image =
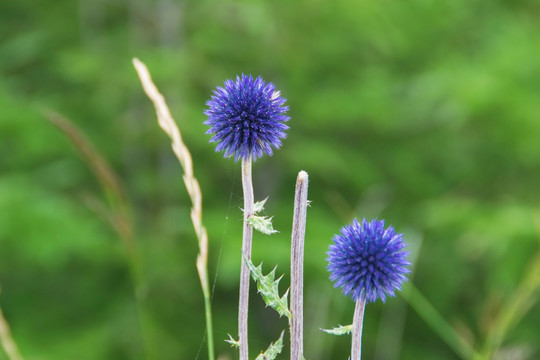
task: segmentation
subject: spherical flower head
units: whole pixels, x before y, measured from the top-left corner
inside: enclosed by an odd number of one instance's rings
[[[334,287],[341,287],[345,295],[350,295],[355,302],[363,298],[370,302],[374,302],[379,298],[384,302],[387,295],[394,296],[394,289],[401,290],[401,283],[407,280],[405,275],[411,271],[407,268],[410,264],[407,260],[408,252],[403,250],[407,245],[402,238],[402,234],[397,233],[392,226],[384,229],[384,221],[373,220],[369,224],[364,218],[361,225],[355,218],[351,225],[344,226],[338,235],[333,236],[333,243],[329,248],[327,261],[329,262],[327,269],[331,272],[330,279],[335,282]]]
[[[224,157],[230,157],[234,155],[235,161],[239,159],[247,160],[251,158],[255,160],[265,154],[272,155],[274,149],[280,148],[282,139],[286,137],[288,126],[284,124],[290,118],[284,114],[288,111],[288,106],[285,106],[286,99],[280,96],[279,92],[272,83],[265,83],[261,77],[255,78],[242,74],[241,78],[237,76],[236,81],[226,80],[223,87],[216,87],[211,98],[206,104],[209,108],[203,113],[209,117],[203,124],[210,126],[206,134],[214,134],[209,142],[217,142],[216,152],[224,151]]]

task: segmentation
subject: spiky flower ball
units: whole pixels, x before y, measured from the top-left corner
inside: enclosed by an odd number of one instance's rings
[[[216,151],[224,151],[224,157],[230,157],[234,155],[235,161],[240,159],[246,160],[250,158],[255,160],[265,154],[272,155],[273,149],[278,149],[281,145],[281,139],[285,139],[288,126],[283,123],[290,119],[285,114],[288,110],[288,106],[285,106],[286,99],[280,96],[280,91],[276,90],[272,83],[265,83],[260,76],[254,80],[252,76],[243,75],[237,76],[236,81],[226,80],[223,87],[217,87],[211,98],[206,104],[209,108],[204,113],[209,119],[203,123],[211,128],[205,133],[214,135],[209,142],[217,142]]]
[[[401,283],[407,280],[405,275],[411,271],[407,268],[410,264],[407,260],[408,252],[403,250],[407,245],[402,238],[402,234],[397,233],[392,226],[384,229],[384,221],[373,220],[369,224],[364,218],[361,225],[355,218],[351,225],[344,226],[338,235],[333,236],[334,244],[330,245],[327,258],[328,264],[327,269],[331,272],[330,279],[335,282],[335,287],[341,287],[345,295],[349,295],[356,301],[363,297],[369,302],[374,302],[379,298],[384,302],[387,295],[394,296],[394,289],[401,290]]]

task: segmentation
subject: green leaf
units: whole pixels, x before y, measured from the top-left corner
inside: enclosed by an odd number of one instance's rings
[[[352,333],[353,325],[346,325],[348,326],[339,325],[338,327],[331,329],[320,329],[324,332],[334,335],[344,335]]]
[[[279,282],[283,276],[275,280],[275,273],[277,266],[265,277],[262,273],[262,263],[256,268],[251,261],[244,256],[243,255],[244,260],[250,271],[252,277],[256,282],[258,291],[265,302],[267,306],[269,306],[276,310],[280,316],[284,315],[288,318],[291,319],[291,314],[288,308],[288,290],[281,298],[279,294]]]
[[[264,210],[264,206],[266,202],[268,199],[268,197],[263,200],[255,203],[254,205],[254,209],[253,211],[255,214],[263,210]]]
[[[265,216],[264,216],[253,215],[248,218],[247,222],[256,230],[264,234],[269,235],[274,234],[272,233],[276,233],[279,231],[274,230],[272,224],[272,217],[269,218]]]
[[[269,346],[268,348],[265,352],[260,354],[256,359],[257,360],[273,360],[281,353],[283,346],[283,336],[284,332],[282,332],[279,339],[274,343]]]
[[[239,348],[240,342],[236,340],[229,334],[228,333],[229,339],[226,339],[225,342],[229,343],[232,347],[237,348]]]
[[[272,224],[272,217],[263,216],[259,216],[258,213],[264,210],[264,206],[269,197],[254,204],[253,214],[249,216],[247,222],[256,230],[264,234],[269,235],[273,234],[279,231],[274,230]]]

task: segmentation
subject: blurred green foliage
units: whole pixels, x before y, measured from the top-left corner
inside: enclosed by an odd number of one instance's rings
[[[68,139],[43,118],[43,109],[54,109],[71,119],[106,157],[118,174],[132,206],[137,243],[141,250],[152,337],[159,359],[206,359],[203,300],[195,267],[197,243],[189,218],[190,202],[181,180],[181,169],[155,119],[154,109],[143,92],[130,60],[135,55],[145,62],[165,97],[191,151],[204,198],[204,220],[209,232],[216,351],[225,359],[237,356],[222,339],[236,332],[237,292],[242,227],[240,165],[222,158],[208,141],[202,112],[213,88],[239,73],[250,73],[274,82],[288,100],[291,118],[289,135],[280,151],[253,164],[256,201],[271,196],[265,208],[279,234],[270,236],[255,235],[253,262],[287,270],[294,186],[297,172],[302,169],[310,174],[305,273],[305,350],[307,360],[344,359],[349,351],[349,338],[326,335],[317,330],[351,322],[353,303],[329,282],[324,256],[333,234],[354,217],[382,217],[401,231],[418,252],[412,281],[425,297],[458,332],[481,350],[501,311],[514,294],[539,249],[540,213],[540,3],[534,0],[376,1],[359,0],[239,1],[111,0],[47,1],[0,1],[0,302],[25,359],[144,359],[142,340],[126,253],[116,233],[88,204],[104,200],[99,184]],[[399,296],[384,304],[369,304],[364,325],[364,357],[370,359],[457,359],[455,352]],[[537,287],[527,303],[528,316],[515,318],[502,342],[501,356],[520,351],[523,359],[539,357],[540,310]],[[251,352],[253,356],[277,338],[285,324],[253,294],[251,310]]]

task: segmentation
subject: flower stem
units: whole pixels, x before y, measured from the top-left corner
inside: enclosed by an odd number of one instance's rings
[[[305,171],[301,171],[298,175],[296,185],[294,205],[294,212],[291,245],[291,312],[290,331],[291,353],[290,360],[301,360],[303,355],[303,274],[304,252],[304,243],[306,223],[308,180],[308,175]]]
[[[248,223],[248,218],[253,214],[254,204],[254,200],[251,169],[251,157],[242,161],[242,180],[244,199],[244,216],[243,233],[242,254],[249,260],[251,260],[251,252],[253,228]],[[239,304],[238,327],[239,332],[240,354],[240,360],[248,360],[248,316],[249,294],[249,287],[250,273],[248,268],[242,258],[241,265],[240,285]]]
[[[351,355],[351,360],[361,360],[361,343],[363,324],[364,313],[366,302],[366,298],[362,296],[356,303],[353,320],[352,340]]]

